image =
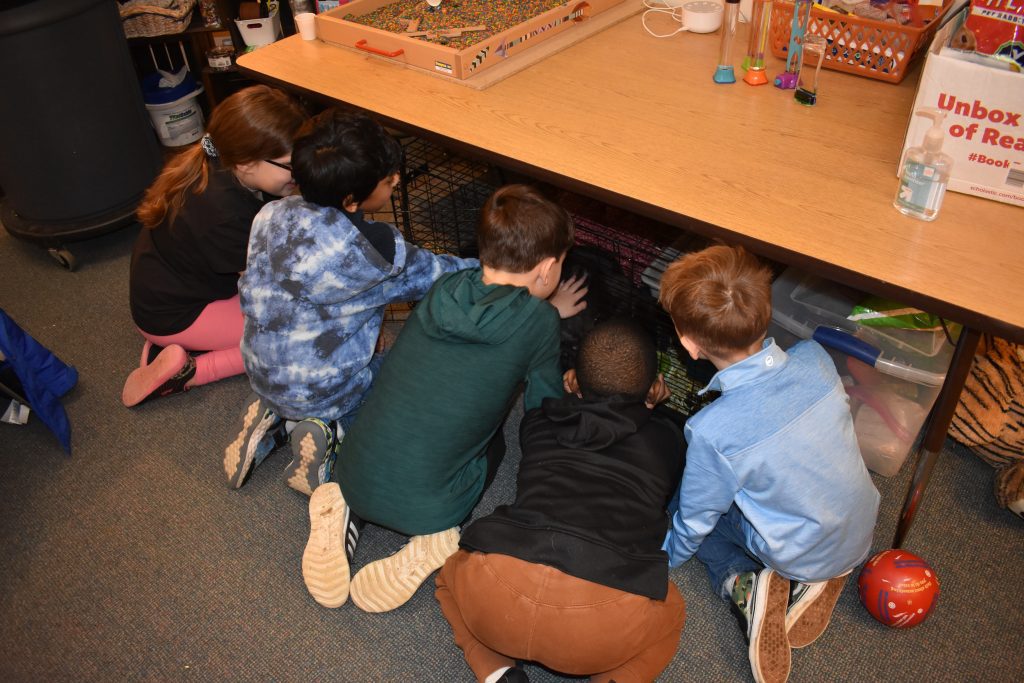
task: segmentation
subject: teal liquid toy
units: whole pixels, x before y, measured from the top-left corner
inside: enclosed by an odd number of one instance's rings
[[[722,36],[719,63],[713,76],[714,82],[721,84],[730,84],[736,81],[731,57],[732,45],[736,34],[739,6],[739,0],[726,0],[722,28]]]

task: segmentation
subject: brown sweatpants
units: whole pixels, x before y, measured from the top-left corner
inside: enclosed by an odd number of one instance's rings
[[[685,619],[685,603],[676,586],[670,581],[665,601],[654,600],[573,577],[551,567],[503,555],[460,550],[449,558],[437,577],[436,597],[470,668],[480,682],[499,667],[512,666],[516,659],[537,662],[557,671],[575,676],[590,675],[592,681],[606,681],[648,683],[657,677],[674,657]]]

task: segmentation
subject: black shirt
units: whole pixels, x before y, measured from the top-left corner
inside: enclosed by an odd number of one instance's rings
[[[641,402],[617,398],[589,401],[570,397],[545,400],[540,408],[527,412],[520,426],[522,458],[518,471],[516,501],[472,523],[463,533],[460,545],[471,550],[508,555],[530,562],[551,566],[572,576],[635,594],[663,600],[667,593],[668,557],[661,549],[668,527],[667,505],[681,478],[685,448],[684,436],[672,422],[646,408]]]
[[[142,228],[132,253],[130,276],[130,306],[135,325],[149,334],[164,336],[180,333],[193,324],[207,304],[236,295],[239,273],[245,269],[249,234],[253,219],[265,202],[260,196],[244,187],[229,169],[222,168],[212,159],[207,189],[198,196],[187,189],[184,204],[173,223],[164,222],[152,229]]]

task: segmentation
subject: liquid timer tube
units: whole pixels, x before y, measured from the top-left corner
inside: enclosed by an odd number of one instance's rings
[[[799,72],[799,80],[794,97],[798,103],[808,106],[816,105],[818,90],[818,78],[823,61],[827,43],[824,37],[816,35],[805,36],[803,43],[801,58],[802,63]]]
[[[747,72],[743,80],[751,85],[760,85],[768,82],[765,72],[765,56],[768,45],[772,0],[754,0],[751,22],[747,55],[743,65]]]
[[[796,0],[791,26],[791,33],[787,51],[786,70],[775,78],[774,85],[781,89],[794,89],[797,84],[801,61],[801,55],[803,42],[810,19],[811,9],[813,4],[812,0]]]
[[[719,63],[713,77],[714,82],[722,84],[735,83],[735,78],[731,54],[737,27],[739,8],[739,0],[726,0],[722,28],[722,34]]]

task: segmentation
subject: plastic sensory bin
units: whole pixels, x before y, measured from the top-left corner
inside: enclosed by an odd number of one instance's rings
[[[769,332],[784,350],[802,339],[814,338],[828,350],[846,387],[859,445],[867,467],[880,475],[893,476],[899,471],[913,447],[944,380],[955,349],[943,333],[871,328],[846,319],[852,308],[866,294],[789,268],[774,281],[772,323]]]

